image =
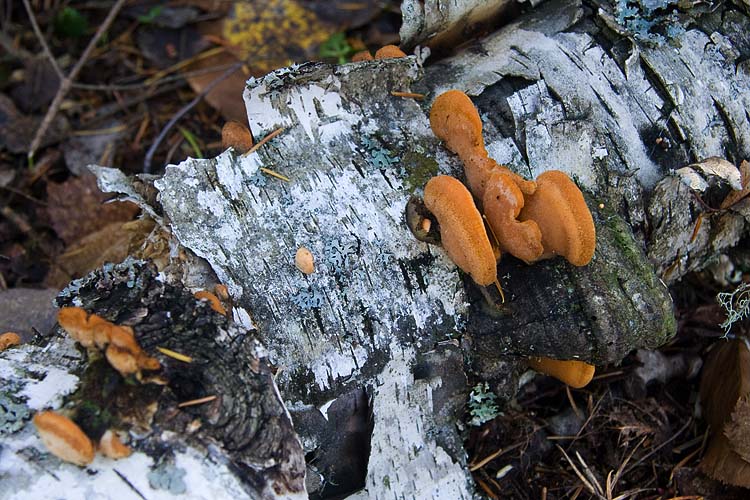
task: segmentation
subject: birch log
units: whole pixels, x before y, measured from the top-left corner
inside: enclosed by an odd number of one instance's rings
[[[725,5],[677,38],[680,48],[634,44],[606,26],[607,16],[574,2],[552,1],[452,58],[422,69],[413,57],[336,66],[300,64],[248,82],[244,97],[252,130],[259,138],[282,126],[284,132],[245,158],[230,149],[212,160],[189,160],[168,167],[162,178],[125,179],[118,171],[95,169],[104,188],[133,198],[170,232],[175,254],[198,256],[160,279],[198,285],[217,279],[228,286],[234,303],[234,327],[251,331],[267,351],[267,361],[278,369],[275,379],[308,459],[307,490],[319,496],[344,494],[359,487],[361,498],[469,498],[474,493],[457,427],[469,387],[467,374],[489,382],[503,399],[512,398],[524,356],[541,354],[603,363],[618,362],[630,349],[660,345],[675,331],[671,302],[661,277],[672,280],[703,265],[747,233],[747,213],[741,208],[708,212],[691,190],[675,191],[675,186],[697,185],[701,201],[726,194],[734,174],[671,171],[710,156],[723,156],[735,163],[749,155],[747,103],[747,15]],[[447,88],[466,89],[480,106],[490,155],[530,178],[551,167],[567,171],[584,190],[599,234],[593,263],[577,269],[558,259],[528,267],[505,257],[498,272],[509,301],[499,305],[458,272],[440,247],[415,240],[404,221],[407,203],[433,174],[446,173],[461,177],[461,164],[434,139],[427,120],[430,99]],[[22,444],[31,434],[23,419],[10,419],[12,449],[2,452],[25,464]],[[295,252],[303,245],[313,253],[315,272],[303,275],[294,265]],[[245,483],[247,470],[230,469],[227,496]],[[423,103],[391,95],[392,91],[421,90],[429,98]],[[299,452],[289,453],[279,466],[295,472]],[[19,412],[30,405],[21,388],[12,393]],[[225,440],[219,442],[219,456],[233,457]],[[70,396],[45,401],[44,405],[69,404]],[[707,212],[700,227],[695,223],[701,212]],[[80,470],[74,480],[87,483]],[[733,21],[719,25],[714,16]],[[692,73],[708,75],[701,82]]]

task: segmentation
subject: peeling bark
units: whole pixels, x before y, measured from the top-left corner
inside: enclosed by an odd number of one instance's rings
[[[77,350],[69,336],[55,332],[52,336],[11,351],[0,360],[0,370],[5,386],[0,394],[0,407],[5,409],[0,420],[0,431],[4,434],[0,472],[0,493],[3,498],[24,497],[51,497],[54,484],[59,484],[54,496],[63,498],[142,496],[154,498],[183,492],[200,498],[249,496],[257,499],[306,498],[304,454],[273,380],[264,349],[252,333],[237,327],[179,285],[172,286],[157,278],[155,267],[132,261],[108,267],[72,284],[58,297],[58,305],[78,305],[115,323],[132,326],[138,343],[148,354],[161,360],[159,375],[167,384],[126,382],[97,352]],[[135,454],[118,462],[99,457],[85,469],[64,463],[48,454],[29,421],[35,411],[47,408],[66,408],[94,441],[110,428],[129,431]],[[218,396],[213,402],[180,409],[178,403],[210,395]],[[172,359],[157,351],[162,346],[193,358],[190,363]],[[8,408],[19,409],[10,414]]]

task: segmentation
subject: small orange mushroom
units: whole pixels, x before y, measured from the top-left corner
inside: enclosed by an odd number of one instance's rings
[[[491,177],[484,192],[483,205],[487,220],[499,244],[501,249],[528,263],[538,260],[543,253],[542,236],[539,226],[533,221],[522,221],[516,220],[524,204],[524,198],[523,194],[511,177],[498,169]]]
[[[230,297],[229,293],[228,288],[226,285],[222,284],[216,284],[214,287],[214,291],[217,296],[220,300],[227,301],[228,301]]]
[[[533,357],[528,360],[529,366],[536,371],[553,377],[574,388],[581,388],[587,385],[593,378],[595,371],[595,366],[576,360],[559,360],[543,357]]]
[[[488,286],[497,280],[496,259],[489,241],[482,218],[474,204],[471,194],[461,182],[449,176],[438,176],[431,179],[425,187],[424,198],[425,207],[436,217],[439,224],[442,244],[448,255],[458,267],[469,274],[475,282],[482,286]]]
[[[394,45],[385,45],[376,51],[374,58],[377,59],[395,58],[399,58],[406,57],[406,54],[398,47]]]
[[[63,329],[76,341],[87,347],[92,347],[94,343],[93,333],[88,322],[88,313],[80,307],[63,307],[58,313],[58,322]]]
[[[370,50],[364,50],[354,54],[351,60],[353,62],[357,62],[373,60],[374,59],[372,55],[369,51]]]
[[[300,247],[297,251],[295,257],[295,266],[303,273],[308,275],[313,273],[315,269],[314,266],[314,259],[313,255],[310,250],[305,247]]]
[[[438,96],[433,103],[430,112],[430,124],[434,134],[440,139],[444,141],[447,148],[459,156],[464,164],[465,173],[471,192],[481,201],[484,197],[484,191],[491,176],[499,170],[509,175],[523,194],[533,193],[536,187],[535,182],[527,180],[512,172],[489,157],[484,145],[481,119],[471,99],[464,93],[458,90],[450,90]]]
[[[1,352],[12,346],[19,345],[21,342],[21,338],[17,333],[13,332],[6,332],[0,335],[0,352]]]
[[[33,422],[43,443],[52,454],[65,461],[81,466],[91,463],[94,457],[94,447],[91,441],[77,424],[66,417],[53,411],[44,411],[35,415]]]
[[[544,250],[542,258],[551,258],[557,255],[563,256],[574,266],[583,266],[589,263],[593,256],[595,249],[596,234],[592,216],[580,190],[564,172],[551,170],[537,176],[537,189],[534,194],[526,196],[525,203],[518,218],[523,221],[534,221],[541,231]]]
[[[101,437],[99,443],[99,449],[104,456],[113,459],[118,459],[127,457],[131,455],[132,451],[130,447],[122,443],[117,434],[109,428]]]
[[[224,124],[221,132],[222,144],[222,148],[226,149],[230,147],[234,148],[239,153],[244,153],[250,149],[254,144],[253,136],[247,126],[237,121],[229,121]]]
[[[201,300],[208,301],[212,309],[217,312],[223,315],[226,315],[226,310],[221,303],[218,297],[212,293],[204,290],[204,291],[195,292],[194,296],[196,299]]]

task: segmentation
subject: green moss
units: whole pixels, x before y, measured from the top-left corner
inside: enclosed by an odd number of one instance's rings
[[[597,237],[607,239],[616,247],[617,253],[621,266],[627,267],[633,271],[639,281],[649,288],[643,291],[646,297],[652,297],[646,300],[653,305],[658,306],[653,302],[658,295],[657,290],[665,285],[660,283],[653,267],[633,235],[630,227],[624,219],[614,212],[601,210],[597,218],[600,232],[605,233]],[[661,337],[656,345],[660,345],[674,335],[676,331],[676,320],[673,312],[668,309],[666,304],[661,304],[661,332],[643,332],[643,334],[654,338]],[[615,288],[621,286],[616,266],[610,266],[610,271],[606,276],[602,276],[607,282],[607,286]]]
[[[424,187],[428,180],[438,174],[438,164],[435,159],[415,151],[410,151],[405,154],[402,160],[402,164],[405,174],[405,178],[404,183],[409,191],[413,192],[417,189]]]

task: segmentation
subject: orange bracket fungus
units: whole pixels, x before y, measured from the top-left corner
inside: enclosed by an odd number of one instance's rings
[[[93,461],[95,451],[93,444],[79,426],[66,417],[52,411],[44,411],[35,415],[33,422],[36,427],[42,441],[50,452],[62,460],[81,466],[87,465]]]
[[[385,45],[376,51],[374,58],[368,49],[355,53],[350,61],[354,62],[368,61],[376,59],[401,58],[407,55],[398,47],[394,45]]]
[[[221,134],[222,142],[222,148],[226,149],[230,147],[234,148],[238,153],[243,154],[254,146],[254,141],[251,133],[248,127],[237,121],[228,121],[222,128]]]
[[[533,193],[536,187],[535,182],[527,180],[491,159],[486,151],[482,135],[482,124],[478,113],[469,97],[463,92],[456,90],[450,90],[437,97],[433,103],[430,113],[430,123],[433,133],[444,142],[448,149],[459,156],[464,164],[468,184],[471,191],[479,200],[483,199],[487,182],[495,171],[500,170],[508,174],[524,194]]]
[[[574,388],[581,388],[587,385],[593,378],[595,371],[595,366],[576,360],[559,360],[543,357],[531,357],[528,361],[529,366],[536,371],[553,377]]]
[[[486,232],[482,218],[474,204],[471,195],[461,182],[449,176],[438,176],[429,180],[425,188],[424,199],[425,206],[436,217],[440,227],[441,239],[444,249],[456,265],[471,276],[474,281],[483,287],[495,282],[497,273],[496,260]]]
[[[592,216],[579,189],[567,175],[561,171],[551,170],[539,175],[537,179],[537,190],[526,197],[526,202],[520,214],[520,220],[535,222],[541,231],[544,250],[543,258],[549,258],[559,255],[565,257],[572,265],[583,266],[589,263],[593,256],[595,248],[595,229]]]
[[[376,51],[374,58],[377,59],[395,58],[399,58],[406,57],[406,54],[398,47],[394,45],[385,45]]]
[[[528,263],[532,263],[540,258],[543,251],[542,234],[538,225],[533,221],[526,221],[522,222],[517,219],[524,204],[524,198],[522,192],[509,175],[499,170],[492,174],[484,193],[483,204],[485,216],[499,244],[501,249]]]
[[[354,62],[369,61],[374,59],[372,55],[369,51],[370,50],[365,50],[355,53],[350,61]]]
[[[484,145],[481,120],[475,107],[467,95],[457,90],[450,90],[438,96],[433,103],[430,114],[431,127],[436,136],[444,141],[447,148],[458,155],[464,164],[466,178],[472,192],[481,205],[490,227],[501,249],[530,264],[540,259],[562,256],[575,266],[585,266],[592,258],[595,246],[595,231],[592,217],[581,192],[565,173],[553,170],[541,174],[535,182],[524,179],[489,157]]]

